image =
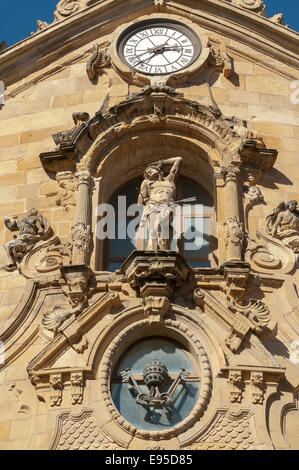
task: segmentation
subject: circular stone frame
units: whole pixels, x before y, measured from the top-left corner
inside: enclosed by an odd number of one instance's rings
[[[117,73],[128,83],[132,85],[143,86],[150,85],[152,77],[161,77],[162,80],[165,80],[165,84],[172,86],[177,86],[189,80],[196,75],[206,66],[209,54],[210,54],[209,39],[205,31],[201,29],[198,25],[183,17],[179,17],[175,15],[171,15],[160,13],[140,17],[137,22],[131,22],[118,27],[114,33],[110,50],[111,60],[112,66]],[[119,47],[124,39],[132,31],[145,26],[149,23],[153,24],[158,22],[171,23],[177,27],[184,28],[185,32],[192,36],[192,38],[196,38],[200,46],[200,50],[192,62],[185,68],[175,73],[159,75],[149,75],[139,72],[132,68],[119,57]]]
[[[109,413],[117,425],[130,434],[142,439],[163,440],[172,438],[192,427],[195,422],[199,420],[207,406],[211,395],[212,385],[212,373],[210,363],[206,353],[198,338],[198,334],[190,329],[190,325],[178,320],[166,319],[164,323],[158,325],[160,336],[165,336],[174,339],[182,344],[187,344],[194,357],[198,360],[201,373],[201,385],[200,394],[197,402],[187,418],[186,418],[172,428],[161,431],[151,431],[138,429],[122,417],[114,404],[111,393],[111,379],[113,371],[120,356],[124,351],[136,341],[146,336],[151,336],[156,334],[149,326],[148,320],[144,319],[129,326],[119,333],[106,351],[101,361],[99,379],[103,399]]]

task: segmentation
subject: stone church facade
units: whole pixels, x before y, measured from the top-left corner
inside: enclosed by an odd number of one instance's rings
[[[0,111],[0,246],[0,348],[0,449],[233,450],[293,450],[299,448],[298,384],[299,344],[298,254],[299,250],[299,180],[297,147],[299,142],[298,75],[298,34],[285,25],[281,14],[268,18],[263,0],[129,0],[59,0],[52,25],[41,21],[32,36],[0,52],[0,77],[6,88],[6,100]],[[189,229],[196,235],[189,248],[184,210],[180,211],[184,234],[176,244],[170,236],[153,249],[138,239],[135,245],[129,237],[98,236],[105,225],[104,203],[116,210],[114,228],[129,227],[135,213],[121,212],[119,195],[132,205],[141,199],[147,219],[153,207],[153,189],[167,191],[180,208],[189,202]],[[165,215],[162,202],[156,217]]]

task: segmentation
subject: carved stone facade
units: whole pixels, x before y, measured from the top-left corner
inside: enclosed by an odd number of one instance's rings
[[[25,42],[0,51],[0,75],[6,86],[6,103],[1,109],[0,183],[1,187],[0,318],[0,449],[51,450],[298,450],[298,337],[299,333],[298,264],[299,238],[297,149],[299,138],[297,109],[290,98],[292,83],[297,80],[298,36],[284,25],[280,14],[268,19],[263,0],[206,0],[191,8],[189,1],[154,0],[58,1],[52,25],[38,21],[38,31]],[[122,44],[137,34],[137,43],[150,35],[162,37],[172,28],[185,34],[189,45],[161,42],[147,45],[145,67],[155,58],[174,57],[173,68],[162,74],[160,66],[145,72]],[[119,235],[122,227],[131,228],[137,201],[142,212],[131,237]],[[120,236],[101,237],[101,230],[110,223],[109,209],[117,216],[109,228]],[[135,205],[123,216],[121,198],[126,194]],[[189,238],[184,204],[191,204]],[[155,217],[154,230],[149,221],[153,212]],[[188,58],[177,59],[182,49]],[[136,52],[140,62],[144,51]]]

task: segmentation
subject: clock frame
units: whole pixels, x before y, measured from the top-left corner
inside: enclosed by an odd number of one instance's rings
[[[111,64],[116,73],[125,81],[130,85],[143,86],[150,85],[154,79],[160,77],[164,84],[176,87],[196,77],[206,66],[210,52],[209,43],[209,38],[204,30],[195,23],[188,19],[169,14],[159,13],[161,14],[155,14],[143,16],[133,22],[128,23],[120,26],[115,30],[110,48]],[[195,45],[197,53],[185,67],[177,71],[172,71],[169,73],[151,74],[142,72],[131,67],[122,57],[121,50],[126,38],[130,37],[136,31],[149,25],[154,23],[161,24],[170,24],[176,28],[181,27],[190,34]]]
[[[183,24],[178,21],[160,18],[149,19],[133,24],[124,30],[117,41],[117,53],[122,62],[132,69],[140,73],[147,75],[169,75],[180,71],[192,65],[199,56],[202,48],[202,45],[199,37],[190,27]]]

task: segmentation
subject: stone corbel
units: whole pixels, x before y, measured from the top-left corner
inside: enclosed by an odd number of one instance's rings
[[[93,47],[93,53],[91,57],[87,63],[86,70],[88,77],[92,82],[98,75],[103,73],[105,68],[110,67],[111,63],[111,60],[108,46],[102,48],[96,43]]]
[[[233,70],[233,59],[229,55],[226,48],[226,44],[221,44],[220,46],[210,45],[210,53],[208,59],[208,65],[216,68],[216,70],[222,71],[226,78],[230,78]]]
[[[262,406],[264,399],[264,389],[265,387],[263,373],[261,372],[251,372],[251,398],[252,404],[261,404]]]
[[[60,406],[62,401],[62,389],[63,391],[62,375],[60,374],[54,374],[50,376],[50,383],[49,381],[50,387],[50,406],[52,407],[56,406]]]
[[[224,278],[226,287],[225,289],[228,301],[235,300],[240,304],[246,294],[247,286],[250,275],[251,269],[249,263],[243,262],[232,261],[224,264]]]
[[[179,253],[167,251],[160,251],[156,252],[146,251],[139,251],[135,250],[126,260],[121,269],[122,273],[126,276],[131,288],[135,290],[140,297],[145,298],[149,296],[165,297],[169,298],[173,296],[176,288],[180,287],[191,280],[192,271],[184,259]]]
[[[149,324],[156,322],[161,322],[169,310],[170,308],[170,300],[166,297],[152,296],[148,296],[143,299],[144,310],[145,316],[149,318]]]
[[[84,385],[84,381],[83,372],[74,372],[76,373],[71,373],[71,380],[70,378],[71,384],[71,389],[72,405],[81,404],[82,404],[83,399]]]
[[[238,370],[230,370],[229,373],[229,377],[228,382],[230,386],[229,392],[230,396],[230,402],[233,403],[241,403],[242,399],[243,384],[242,375],[242,371]]]
[[[87,297],[87,292],[88,284],[91,274],[91,268],[83,264],[73,264],[69,265],[65,265],[60,267],[61,274],[64,279],[67,285],[63,287],[63,291],[70,299],[73,306],[78,305],[86,301]]]

